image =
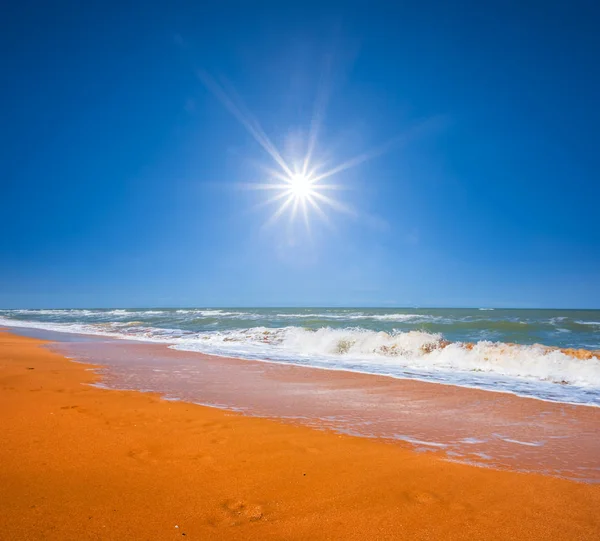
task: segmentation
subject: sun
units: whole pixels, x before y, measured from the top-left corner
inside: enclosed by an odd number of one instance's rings
[[[311,177],[302,173],[296,173],[289,178],[289,193],[293,196],[298,199],[306,199],[311,196],[314,196],[315,191],[313,189]]]
[[[329,222],[327,215],[321,206],[327,206],[341,212],[350,212],[347,207],[327,194],[328,191],[343,188],[338,184],[322,183],[323,179],[328,178],[330,174],[316,174],[316,168],[311,169],[308,160],[304,160],[304,164],[299,163],[281,164],[281,171],[267,167],[263,168],[268,175],[268,182],[252,184],[248,186],[253,189],[274,191],[275,195],[262,202],[259,206],[277,202],[279,205],[265,225],[273,224],[287,211],[290,215],[291,221],[300,214],[309,229],[309,215],[311,211],[324,221]]]
[[[354,217],[358,216],[353,207],[341,201],[335,196],[337,191],[350,189],[348,183],[336,177],[343,172],[353,168],[382,154],[390,148],[392,141],[346,160],[336,165],[332,165],[330,156],[326,158],[327,153],[320,152],[318,146],[319,135],[327,101],[325,84],[319,91],[326,93],[317,97],[307,136],[302,149],[286,154],[285,158],[265,132],[258,120],[247,108],[231,88],[227,91],[227,84],[220,84],[208,74],[202,71],[198,73],[200,79],[247,131],[273,161],[270,166],[259,164],[263,177],[261,181],[239,184],[243,188],[255,190],[267,190],[274,194],[256,205],[256,209],[265,205],[278,204],[273,213],[264,225],[270,225],[280,219],[284,213],[288,213],[291,221],[300,215],[310,231],[309,214],[313,214],[329,225],[329,211],[338,211]],[[335,176],[337,181],[331,182]]]

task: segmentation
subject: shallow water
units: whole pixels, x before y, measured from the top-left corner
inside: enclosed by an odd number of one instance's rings
[[[431,381],[492,390],[500,390],[558,402],[600,405],[600,359],[597,351],[586,359],[545,346],[594,350],[600,349],[600,311],[552,310],[306,308],[300,309],[186,309],[141,309],[8,310],[0,311],[0,324],[14,326],[165,343],[176,349],[234,357]]]
[[[69,341],[53,343],[50,347],[76,360],[101,364],[102,386],[115,389],[155,391],[172,400],[182,400],[241,412],[248,415],[268,417],[364,437],[377,437],[407,445],[420,452],[437,452],[449,460],[491,467],[541,473],[589,482],[600,482],[600,408],[570,405],[518,397],[511,394],[390,378],[371,375],[211,356],[192,352],[172,350],[164,345],[26,330],[27,334],[54,340],[69,336]]]

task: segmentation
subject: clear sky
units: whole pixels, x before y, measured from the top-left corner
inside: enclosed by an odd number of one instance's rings
[[[600,307],[600,72],[598,64],[600,14],[597,2],[239,2],[149,2],[13,2],[3,9],[0,37],[2,48],[0,191],[0,307],[266,306],[303,305],[574,307]],[[326,192],[347,210],[322,205],[327,221],[313,211],[307,225],[288,208],[276,222],[268,223],[278,204],[262,205],[274,192],[248,189],[244,184],[265,182],[263,165],[278,166],[205,82],[207,75],[224,86],[229,97],[245,105],[286,160],[295,160],[309,137],[314,110],[322,111],[314,157],[330,167],[374,150],[374,157],[327,179],[344,189]]]

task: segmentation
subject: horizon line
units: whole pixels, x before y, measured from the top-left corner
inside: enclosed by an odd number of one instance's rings
[[[204,309],[305,309],[313,308],[330,309],[372,309],[389,310],[398,309],[421,310],[447,310],[452,309],[475,310],[560,310],[583,311],[590,310],[595,311],[600,310],[600,307],[593,308],[575,307],[517,307],[483,306],[454,306],[414,305],[410,306],[406,305],[383,306],[379,305],[317,305],[192,305],[116,306],[76,306],[54,307],[45,306],[39,307],[0,308],[0,311],[25,310],[149,310]]]

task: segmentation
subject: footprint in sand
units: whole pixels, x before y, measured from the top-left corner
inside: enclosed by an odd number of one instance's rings
[[[219,516],[209,520],[209,524],[216,526],[224,523],[231,526],[237,526],[248,523],[264,520],[265,514],[263,506],[259,504],[249,502],[242,500],[228,499],[221,503],[219,510]]]
[[[405,496],[409,502],[418,504],[427,505],[435,504],[441,502],[441,498],[434,493],[429,492],[425,491],[410,491],[405,493]]]
[[[140,462],[144,463],[148,463],[155,464],[159,462],[158,458],[150,449],[140,448],[130,449],[127,454],[128,457]]]
[[[420,491],[409,491],[404,494],[405,498],[411,503],[417,505],[426,505],[445,504],[451,511],[458,512],[468,512],[471,510],[469,505],[458,501],[448,501],[433,492],[424,491]]]

